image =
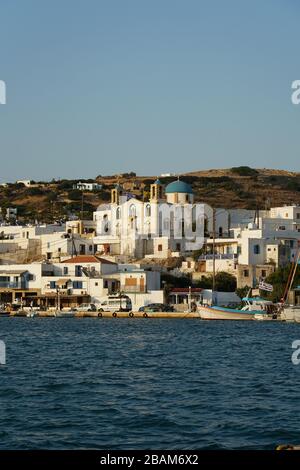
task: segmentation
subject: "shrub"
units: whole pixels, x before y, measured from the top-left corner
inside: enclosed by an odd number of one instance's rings
[[[73,201],[77,201],[82,199],[82,192],[80,190],[74,189],[75,190],[68,191],[68,198]]]
[[[260,173],[258,171],[254,169],[247,166],[241,166],[239,167],[235,167],[231,168],[231,172],[237,175],[242,176],[256,176]]]

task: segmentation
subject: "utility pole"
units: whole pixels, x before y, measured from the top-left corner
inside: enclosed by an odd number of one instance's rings
[[[84,194],[82,189],[82,193],[81,206],[81,222],[83,219],[83,212],[84,198]]]
[[[77,256],[77,252],[74,240],[74,235],[72,231],[71,236],[71,258],[75,257],[74,256],[74,252],[76,257]]]

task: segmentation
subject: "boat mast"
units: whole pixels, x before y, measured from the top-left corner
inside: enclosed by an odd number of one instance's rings
[[[283,305],[287,303],[286,302],[288,298],[292,288],[296,274],[298,266],[300,259],[300,249],[298,245],[298,251],[296,261],[292,267],[291,270],[287,284],[283,299],[282,298],[282,303]]]
[[[214,303],[214,299],[215,285],[215,276],[216,272],[215,265],[215,238],[216,220],[216,211],[214,207],[213,209],[213,270],[212,289],[212,304]]]

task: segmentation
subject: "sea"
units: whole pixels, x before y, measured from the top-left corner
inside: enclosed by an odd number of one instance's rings
[[[156,449],[273,449],[281,443],[300,444],[300,366],[292,362],[292,343],[300,338],[300,324],[288,324],[277,322],[258,322],[204,321],[196,319],[173,319],[35,318],[0,318],[0,339],[6,344],[6,364],[0,365],[0,449],[97,449],[101,450]]]

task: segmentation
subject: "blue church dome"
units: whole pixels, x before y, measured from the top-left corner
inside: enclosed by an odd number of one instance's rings
[[[166,194],[175,193],[184,193],[191,194],[193,193],[192,188],[189,184],[183,181],[178,180],[171,183],[166,186],[165,191]]]

